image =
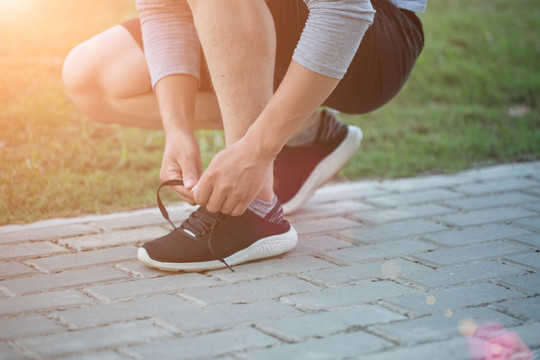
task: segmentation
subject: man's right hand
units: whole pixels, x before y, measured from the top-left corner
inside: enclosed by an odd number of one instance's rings
[[[165,181],[175,179],[182,179],[185,186],[176,186],[172,187],[180,196],[182,199],[192,205],[196,205],[191,189],[195,186],[201,176],[202,168],[202,164],[200,150],[197,141],[193,135],[180,132],[174,133],[167,133],[165,147],[160,174],[160,180]]]

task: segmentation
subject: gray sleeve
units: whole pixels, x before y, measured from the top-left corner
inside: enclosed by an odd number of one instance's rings
[[[140,20],[145,54],[153,88],[160,79],[166,76],[176,74],[188,74],[200,79],[201,46],[195,28],[191,11],[186,0],[136,0],[136,5]]]
[[[320,74],[334,78],[341,79],[346,72],[356,52],[365,33],[373,21],[375,12],[369,0],[304,0],[309,10],[309,15],[303,31],[293,56],[293,60],[305,67]]]

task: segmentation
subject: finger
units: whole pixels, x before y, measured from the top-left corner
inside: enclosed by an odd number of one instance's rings
[[[163,164],[160,174],[160,178],[162,182],[163,182],[176,179],[183,179],[182,175],[182,171],[175,165],[170,165],[172,166],[167,167]]]
[[[191,205],[196,205],[195,199],[194,199],[192,191],[181,186],[175,186],[171,188],[181,197],[181,199],[185,201]]]
[[[225,214],[231,214],[235,208],[238,203],[239,202],[232,197],[233,196],[228,196],[222,204],[221,207],[220,211]]]
[[[197,204],[203,207],[206,207],[206,205],[210,196],[212,189],[211,185],[207,182],[205,180],[204,175],[199,181],[192,189],[193,196],[196,203]]]
[[[253,200],[256,196],[257,190],[253,187],[244,193],[240,194],[236,203],[236,204],[230,213],[233,216],[239,216],[243,214],[247,209]]]
[[[222,205],[226,200],[226,196],[224,193],[217,191],[214,187],[206,204],[206,208],[210,211],[215,213],[221,211],[222,207]]]
[[[200,172],[196,164],[195,164],[191,162],[186,162],[182,167],[182,172],[184,184],[184,187],[191,190],[196,184],[200,176]]]
[[[243,202],[238,202],[235,206],[230,213],[230,215],[235,216],[239,216],[243,214],[247,209],[249,205],[249,203]]]

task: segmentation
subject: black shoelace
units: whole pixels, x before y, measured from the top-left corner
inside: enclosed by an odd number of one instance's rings
[[[206,235],[208,236],[207,245],[209,250],[212,255],[234,272],[232,268],[214,249],[212,243],[212,236],[215,229],[222,221],[225,215],[221,213],[212,213],[201,207],[192,213],[182,224],[178,229],[171,220],[168,213],[160,198],[159,192],[163,186],[174,186],[183,185],[183,181],[179,179],[164,181],[159,187],[157,191],[157,200],[158,206],[163,216],[169,223],[172,227],[174,231],[181,231],[186,230],[195,235],[195,239]]]

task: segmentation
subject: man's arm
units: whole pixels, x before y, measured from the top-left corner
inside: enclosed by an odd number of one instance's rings
[[[277,154],[288,139],[303,122],[320,106],[333,91],[345,73],[357,51],[365,33],[373,21],[375,12],[369,0],[341,0],[333,1],[305,0],[309,10],[309,16],[302,34],[293,56],[293,60],[281,84],[257,120],[246,134],[252,144],[261,148],[261,153]]]
[[[199,148],[194,136],[195,97],[198,89],[201,51],[200,45],[189,6],[185,0],[137,0],[136,3],[139,14],[145,54],[153,86],[158,102],[166,140],[160,176],[163,181],[179,178],[184,179],[184,186],[178,186],[174,188],[182,198],[190,203],[195,204],[190,189],[195,185],[202,171],[201,158]]]
[[[153,88],[160,79],[170,75],[181,74],[187,74],[199,79],[201,56],[201,47],[194,24],[192,14],[186,0],[136,0],[136,7],[139,14],[145,55],[151,77]]]
[[[356,52],[363,36],[373,19],[373,10],[368,0],[359,1],[345,0],[327,2],[320,1],[307,1],[310,14],[296,52],[287,73],[275,94],[270,99],[260,114],[241,138],[216,156],[203,175],[198,185],[194,190],[198,203],[207,204],[237,204],[233,207],[221,206],[213,207],[214,212],[218,210],[235,215],[241,214],[257,194],[252,190],[256,184],[269,184],[264,169],[268,168],[287,140],[295,131],[324,101],[332,92],[345,72]],[[339,22],[344,19],[352,20],[352,25],[346,26],[347,21]],[[327,29],[330,25],[339,29]],[[236,185],[231,191],[231,183]],[[245,189],[244,193],[237,189]],[[239,37],[238,42],[243,42]]]

